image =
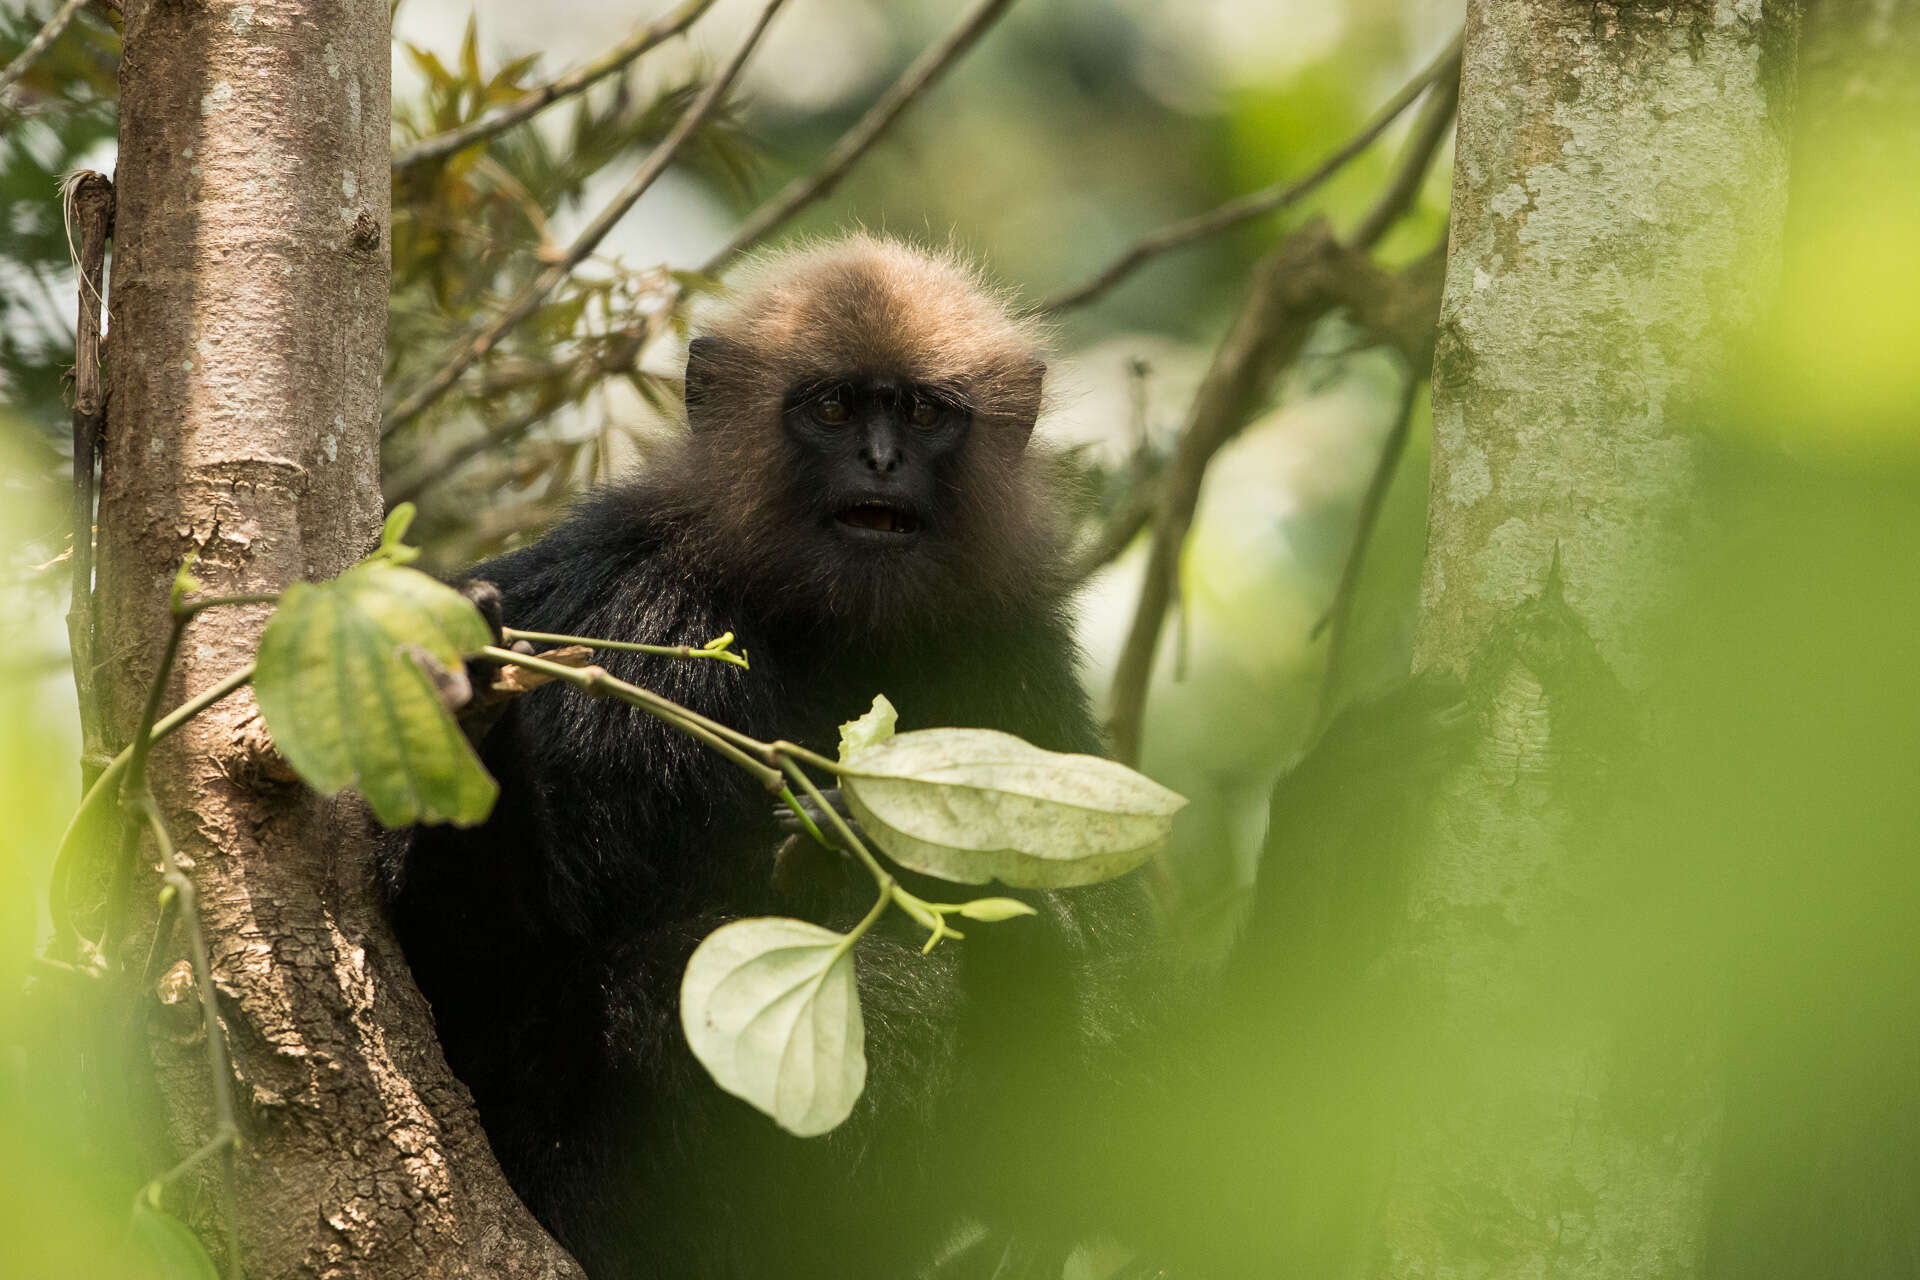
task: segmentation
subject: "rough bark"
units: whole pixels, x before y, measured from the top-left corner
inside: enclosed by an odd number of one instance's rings
[[[1448,266],[1435,366],[1433,480],[1417,664],[1461,675],[1482,729],[1476,753],[1452,781],[1413,878],[1401,961],[1432,1018],[1419,1032],[1432,1088],[1395,1161],[1371,1268],[1379,1276],[1682,1276],[1697,1264],[1716,1105],[1705,1043],[1683,1037],[1660,1044],[1654,1069],[1595,960],[1623,879],[1634,747],[1646,717],[1635,698],[1651,667],[1641,637],[1688,536],[1699,458],[1695,412],[1775,281],[1783,221],[1794,18],[1785,0],[1703,0],[1658,6],[1578,0],[1470,0]]]
[[[229,6],[126,0],[110,350],[112,397],[103,465],[99,650],[116,740],[129,735],[165,636],[167,584],[189,550],[208,592],[261,592],[338,572],[367,550],[378,528],[377,428],[387,285],[389,38],[386,0],[262,0]],[[224,702],[155,752],[155,787],[199,893],[242,1111],[241,1230],[248,1273],[256,1277],[576,1276],[578,1272],[506,1189],[461,1087],[441,1060],[429,1015],[382,920],[369,878],[370,831],[358,807],[265,781],[246,767],[251,698]],[[181,998],[178,966],[159,989],[147,1040],[167,1128],[159,1160],[187,1152],[208,1137],[211,1097],[192,998]],[[203,613],[188,631],[168,703],[204,688],[252,658],[265,607]],[[156,884],[145,849],[126,953],[143,954]]]

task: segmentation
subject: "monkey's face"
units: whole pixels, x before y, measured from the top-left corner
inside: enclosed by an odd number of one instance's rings
[[[1052,503],[1026,449],[1040,405],[1044,370],[1034,331],[1008,313],[957,261],[867,237],[803,252],[745,293],[689,346],[686,383],[689,441],[682,495],[706,566],[741,587],[755,610],[801,617],[811,628],[838,627],[852,638],[955,625],[995,607],[1026,608],[1043,595],[1053,546]]]
[[[782,427],[792,445],[794,493],[809,507],[816,532],[851,556],[908,555],[927,541],[940,539],[959,458],[967,442],[971,415],[958,393],[893,376],[852,374],[805,381],[789,389],[782,411]]]

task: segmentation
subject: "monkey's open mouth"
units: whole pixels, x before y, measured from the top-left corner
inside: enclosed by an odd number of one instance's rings
[[[888,534],[910,534],[918,532],[920,525],[918,518],[912,513],[877,502],[862,502],[841,510],[836,517],[839,522],[852,528]]]

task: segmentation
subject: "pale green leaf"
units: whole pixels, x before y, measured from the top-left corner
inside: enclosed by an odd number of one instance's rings
[[[842,791],[865,832],[902,866],[952,881],[980,884],[994,879],[1022,888],[1056,888],[1094,883],[1121,875],[1146,861],[1165,843],[1173,817],[1186,799],[1118,763],[1090,756],[1048,752],[1012,735],[978,728],[911,731],[853,753],[840,777]]]
[[[167,1280],[220,1280],[219,1272],[192,1231],[176,1218],[150,1205],[144,1195],[136,1199],[133,1213],[132,1233],[141,1251],[154,1263],[157,1274]]]
[[[876,695],[868,712],[856,719],[840,725],[839,758],[844,761],[857,751],[881,743],[894,736],[897,719],[896,709],[884,695]]]
[[[681,1022],[693,1053],[721,1087],[764,1112],[790,1133],[804,1137],[826,1133],[847,1118],[865,1083],[864,1029],[848,937],[800,920],[769,917],[730,922],[703,940],[690,959],[681,986]]]
[[[322,584],[294,584],[284,592],[259,646],[254,684],[260,707],[278,750],[305,782],[325,795],[355,785],[380,821],[391,828],[426,821],[477,825],[490,812],[497,790],[417,659],[421,653],[450,670],[458,670],[464,656],[491,642],[490,630],[476,608],[456,591],[417,571],[375,559]]]

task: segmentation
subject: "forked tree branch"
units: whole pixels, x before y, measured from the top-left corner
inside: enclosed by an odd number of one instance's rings
[[[1313,192],[1373,143],[1429,86],[1451,84],[1452,99],[1457,101],[1461,39],[1457,36],[1447,49],[1398,91],[1357,133],[1336,149],[1306,176],[1240,196],[1203,214],[1167,225],[1139,240],[1102,271],[1083,284],[1042,303],[1042,312],[1056,313],[1091,304],[1152,259],[1296,203]]]
[[[981,0],[940,41],[927,47],[856,123],[837,141],[816,169],[793,180],[787,187],[754,210],[725,245],[701,267],[702,274],[714,274],[742,251],[760,241],[809,204],[829,193],[895,121],[944,75],[1011,6],[1015,0]]]
[[[715,0],[686,0],[681,5],[658,18],[603,54],[532,90],[514,102],[492,109],[467,124],[420,140],[393,153],[391,165],[397,171],[438,159],[494,137],[526,120],[552,104],[579,93],[624,68],[665,41],[685,31],[711,7]]]
[[[1391,277],[1374,266],[1366,252],[1413,204],[1458,108],[1458,39],[1437,68],[1442,73],[1388,185],[1343,245],[1318,220],[1287,237],[1256,267],[1250,291],[1198,394],[1149,518],[1154,534],[1140,596],[1112,681],[1107,729],[1116,759],[1137,763],[1149,686],[1158,645],[1205,472],[1213,457],[1249,422],[1284,367],[1294,361],[1315,322],[1341,307],[1377,339],[1398,349],[1416,376],[1431,363],[1433,335],[1445,262],[1445,236],[1431,253]],[[1385,485],[1405,441],[1403,430],[1390,437],[1373,485]],[[1356,534],[1355,555],[1362,554],[1378,505]]]
[[[675,159],[681,148],[717,107],[744,66],[770,22],[786,0],[767,0],[756,22],[724,68],[702,89],[701,93],[643,165],[581,233],[562,255],[531,281],[477,333],[458,345],[435,373],[398,404],[386,417],[381,430],[384,438],[439,400],[473,364],[493,350],[501,340],[536,310],[582,261],[592,254],[602,240]]]

